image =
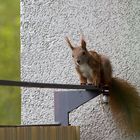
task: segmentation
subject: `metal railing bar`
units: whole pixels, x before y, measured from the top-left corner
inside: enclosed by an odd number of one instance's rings
[[[77,85],[65,84],[61,84],[45,83],[37,83],[33,82],[19,81],[4,80],[0,80],[0,86],[12,86],[21,87],[36,88],[50,88],[65,89],[83,89],[90,90],[99,91],[97,92],[101,91],[101,89],[96,87],[92,85]]]

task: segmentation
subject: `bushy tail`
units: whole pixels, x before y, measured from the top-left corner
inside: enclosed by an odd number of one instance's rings
[[[113,115],[118,123],[120,119],[121,121],[121,126],[125,127],[130,132],[134,132],[140,134],[140,96],[138,94],[137,90],[131,85],[125,81],[117,78],[112,78],[112,83],[110,89],[110,104]]]

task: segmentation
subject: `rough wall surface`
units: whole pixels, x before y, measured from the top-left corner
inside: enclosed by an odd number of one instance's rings
[[[75,43],[79,43],[79,33],[82,32],[85,36],[89,49],[93,49],[110,57],[113,67],[114,75],[126,79],[134,85],[140,90],[140,0],[64,0],[21,0],[21,80],[38,82],[59,83],[67,83],[78,84],[79,82],[75,72],[70,50],[67,46],[64,37],[67,35],[71,36]],[[123,140],[128,139],[132,140],[132,136],[130,139],[124,132],[120,132],[113,123],[109,110],[107,106],[102,107],[98,104],[99,98],[97,98],[74,110],[70,115],[70,121],[72,125],[81,125],[81,140]],[[54,105],[53,90],[43,89],[32,89],[22,88],[22,124],[39,124],[54,123]]]

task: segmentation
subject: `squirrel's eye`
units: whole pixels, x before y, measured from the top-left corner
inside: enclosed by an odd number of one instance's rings
[[[85,55],[85,52],[81,53],[84,55]]]
[[[71,56],[74,58],[74,55]]]

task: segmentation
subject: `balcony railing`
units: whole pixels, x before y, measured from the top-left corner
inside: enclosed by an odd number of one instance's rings
[[[95,87],[92,85],[78,85],[64,84],[60,84],[42,83],[31,82],[19,81],[14,81],[4,80],[0,80],[0,86],[14,86],[19,87],[36,88],[45,88],[62,89],[67,89],[67,91],[55,91],[54,94],[54,108],[55,106],[54,113],[56,125],[57,124],[65,125],[65,126],[69,125],[69,114],[70,112],[78,107],[83,104],[99,95],[103,93],[104,94],[108,94],[109,91],[103,88],[104,87],[99,88]],[[72,91],[68,91],[68,89],[79,89],[77,90]],[[80,89],[82,90],[79,90]]]

